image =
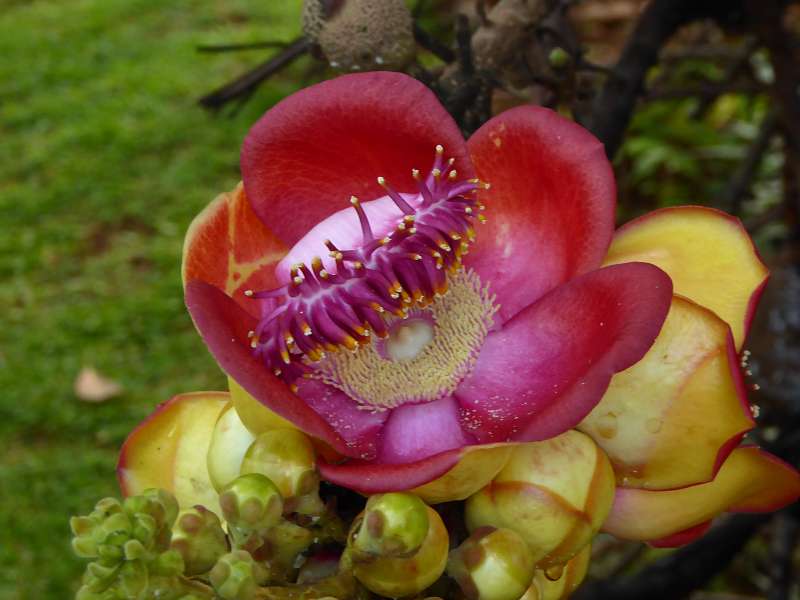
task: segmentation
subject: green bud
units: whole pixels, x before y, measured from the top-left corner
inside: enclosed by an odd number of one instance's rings
[[[213,567],[219,557],[229,550],[226,536],[219,519],[214,513],[199,505],[180,512],[173,528],[171,547],[182,555],[185,566],[185,573],[190,576],[206,573]]]
[[[387,493],[370,497],[366,505],[361,522],[351,535],[351,543],[354,559],[358,560],[359,555],[391,557],[405,557],[413,555],[420,547],[427,535],[429,527],[427,507],[419,497],[408,493]]]
[[[286,512],[300,512],[304,514],[320,514],[324,507],[318,495],[319,478],[316,468],[314,448],[306,435],[295,429],[275,429],[260,434],[249,447],[242,462],[241,474],[258,473],[264,475],[274,482],[284,499]]]
[[[231,525],[242,530],[249,531],[267,528],[275,524],[280,520],[283,509],[283,503],[281,495],[277,488],[271,480],[262,474],[250,473],[239,477],[224,487],[220,495],[219,500],[225,520]]]
[[[474,531],[464,543],[451,553],[447,565],[447,573],[455,579],[469,600],[517,600],[523,596],[530,585],[534,575],[535,563],[534,557],[526,542],[520,535],[509,529],[496,529],[492,527],[481,527]]]
[[[548,61],[551,66],[556,69],[561,69],[569,65],[572,61],[571,55],[564,49],[560,47],[555,47],[550,52],[548,56]]]
[[[224,600],[252,600],[255,596],[258,586],[265,582],[268,575],[263,566],[256,562],[248,552],[242,550],[238,550],[221,556],[209,574],[210,581],[217,594]]]

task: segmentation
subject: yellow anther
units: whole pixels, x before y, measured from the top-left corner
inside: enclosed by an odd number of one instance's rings
[[[276,376],[280,376],[282,373],[281,369],[277,368],[276,367],[273,371],[274,375]]]
[[[314,333],[308,323],[303,323],[301,327],[302,331],[305,336],[310,336]]]
[[[244,291],[244,295],[248,297],[252,297],[254,293],[254,291],[250,289],[248,289]]]
[[[444,148],[441,144],[437,144],[435,148],[436,153],[440,155],[442,155],[444,152]]]
[[[440,178],[441,174],[441,170],[437,168],[433,168],[431,172],[434,178],[438,180]]]
[[[350,350],[355,350],[360,346],[357,340],[351,336],[347,335],[342,342],[343,345]]]
[[[247,334],[248,339],[249,338],[251,338],[255,335],[255,331],[253,330],[249,330]]]
[[[421,261],[423,257],[419,254],[417,253],[415,253],[410,256],[416,261]]]
[[[289,354],[287,350],[281,350],[280,354],[282,359],[285,364],[290,364],[290,358]]]
[[[455,240],[456,241],[461,240],[461,235],[455,232],[451,232],[450,235],[451,239]]]
[[[473,209],[471,207],[467,206],[466,208],[465,206],[465,213],[467,214],[471,214],[473,213]]]
[[[258,343],[256,340],[252,340],[250,344],[250,347],[254,349],[258,347]]]
[[[377,176],[377,182],[380,186],[385,187],[386,185],[386,181],[384,177],[383,176],[379,176],[378,178]]]
[[[408,230],[410,234],[415,234],[417,232],[417,228],[416,227],[412,227]]]
[[[487,220],[485,216],[481,214],[482,215],[478,215],[478,219],[480,222],[480,223],[484,224],[488,221]]]
[[[455,170],[453,170],[449,172],[448,177],[451,181],[455,181],[457,177],[457,171]]]
[[[442,242],[437,245],[441,248],[441,249],[447,252],[450,252],[451,250],[451,246],[445,242]]]
[[[293,283],[298,286],[302,284],[304,280],[303,279],[303,278],[299,276],[295,276],[293,279]]]
[[[329,273],[324,269],[321,269],[319,272],[319,277],[323,279],[327,279],[329,277]]]
[[[290,386],[289,387],[291,392],[296,394],[297,393],[299,388],[298,387],[296,384],[290,384]]]
[[[355,261],[352,266],[356,269],[360,269],[364,267],[363,263],[359,261]]]
[[[354,206],[355,206],[359,205],[359,201],[357,197],[353,195],[350,198],[350,203]]]
[[[415,180],[419,180],[420,178],[420,171],[417,169],[412,169],[412,176]]]
[[[382,238],[380,241],[380,245],[384,245],[388,244],[391,240],[391,238],[387,236],[387,237]]]
[[[415,215],[405,215],[402,220],[408,224],[413,223],[415,220]]]

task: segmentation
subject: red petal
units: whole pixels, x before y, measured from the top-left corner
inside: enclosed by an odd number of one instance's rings
[[[582,127],[550,110],[530,105],[507,111],[489,121],[470,138],[468,146],[478,177],[492,185],[483,195],[488,223],[478,229],[478,239],[464,262],[489,283],[499,302],[501,319],[507,320],[551,289],[577,275],[599,267],[613,235],[616,187],[613,173],[601,143]]]
[[[350,455],[365,459],[373,459],[376,454],[376,439],[381,432],[383,425],[388,417],[388,413],[360,410],[355,401],[342,392],[319,381],[303,379],[298,382],[298,395],[302,397],[305,402],[326,420],[329,425],[344,439],[347,446],[351,448]]]
[[[429,482],[445,474],[458,463],[463,450],[459,449],[440,453],[416,462],[400,464],[383,464],[353,460],[340,464],[332,464],[319,460],[318,467],[323,478],[333,483],[356,491],[365,495],[393,491],[409,490]]]
[[[455,391],[464,411],[465,428],[476,436],[481,443],[510,440],[535,441],[550,438],[576,425],[600,400],[613,374],[629,367],[641,359],[656,338],[669,309],[672,291],[671,281],[660,269],[644,263],[629,263],[603,269],[581,276],[557,288],[523,311],[486,339],[471,376]]]
[[[692,542],[701,537],[708,531],[713,521],[709,520],[697,525],[676,533],[656,540],[649,540],[649,545],[658,548],[674,548],[682,546]]]
[[[337,210],[346,207],[351,194],[366,202],[385,195],[375,178],[382,175],[399,191],[416,193],[416,185],[411,175],[411,168],[430,169],[436,144],[444,145],[447,157],[454,156],[460,177],[469,178],[473,175],[464,141],[456,124],[427,87],[409,76],[391,72],[371,72],[342,76],[299,91],[273,107],[251,129],[243,145],[241,164],[245,188],[256,213],[287,244],[292,245],[314,225]]]
[[[460,422],[458,404],[452,396],[435,401],[416,405],[408,404],[394,409],[383,431],[380,452],[378,459],[380,463],[391,464],[406,463],[420,460],[448,450],[457,449],[474,443],[474,437],[463,432]]]
[[[186,286],[185,294],[186,304],[197,328],[212,354],[223,370],[259,401],[276,413],[295,424],[305,432],[326,442],[343,454],[350,455],[354,453],[328,423],[299,397],[291,393],[285,383],[271,373],[259,359],[253,355],[248,343],[247,332],[255,328],[256,320],[248,314],[229,297],[215,287],[202,281],[191,281]]]
[[[184,283],[194,280],[202,280],[224,291],[249,312],[256,314],[259,308],[257,303],[243,294],[246,289],[262,290],[279,286],[275,274],[275,266],[283,257],[287,250],[283,244],[257,217],[248,203],[241,185],[231,192],[221,194],[204,209],[192,222],[187,232],[184,242],[182,272]]]

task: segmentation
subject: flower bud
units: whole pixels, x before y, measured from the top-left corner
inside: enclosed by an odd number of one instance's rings
[[[465,542],[450,554],[447,567],[448,574],[455,579],[469,600],[517,600],[526,592],[533,578],[535,565],[533,555],[524,539],[510,529],[497,529],[490,527],[483,527],[475,530]]]
[[[320,514],[324,507],[318,495],[319,478],[316,469],[314,448],[306,435],[295,429],[274,429],[260,434],[250,446],[245,454],[241,467],[241,474],[258,473],[264,475],[274,482],[286,502],[284,509],[288,512],[301,512],[305,514]]]
[[[272,481],[264,475],[253,473],[239,477],[224,487],[218,499],[225,519],[230,525],[243,530],[254,530],[268,528],[276,524],[280,520],[283,508],[283,502],[279,491]]]
[[[370,497],[366,505],[359,528],[353,532],[351,548],[355,559],[362,554],[384,557],[407,557],[416,553],[427,536],[429,525],[427,507],[423,501],[413,494],[403,493],[389,493]]]
[[[237,550],[220,557],[211,571],[209,575],[210,582],[218,596],[225,600],[251,600],[255,597],[258,586],[266,582],[268,575],[263,566],[256,562],[248,552],[241,550]]]
[[[199,505],[193,508],[187,509],[180,513],[173,528],[171,545],[172,549],[180,553],[185,564],[185,574],[191,576],[206,573],[213,567],[219,557],[229,551],[228,542],[218,517],[212,512]]]
[[[358,580],[373,593],[383,596],[394,598],[417,594],[431,585],[438,579],[445,569],[449,544],[448,533],[438,513],[430,507],[426,507],[429,524],[426,536],[416,553],[409,557],[400,557],[390,558],[382,557],[360,562],[354,557],[349,545],[343,559],[344,567],[350,557],[353,573]],[[363,514],[355,520],[353,530],[357,531],[360,526],[359,521]]]
[[[466,506],[466,522],[470,531],[485,526],[513,529],[527,541],[538,567],[545,568],[566,562],[587,545],[608,514],[613,500],[615,484],[614,474],[608,459],[589,437],[577,431],[569,431],[547,441],[522,444],[515,447],[507,464],[490,484],[468,499]]]
[[[591,555],[591,547],[587,545],[572,559],[563,565],[559,565],[543,570],[537,569],[530,586],[520,600],[562,600],[568,598],[582,582],[587,572]]]

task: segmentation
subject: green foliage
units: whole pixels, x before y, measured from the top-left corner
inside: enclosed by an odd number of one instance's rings
[[[6,3],[0,14],[0,137],[0,305],[3,309],[0,343],[0,587],[0,599],[66,599],[75,593],[82,568],[69,548],[68,516],[91,504],[92,499],[115,493],[113,471],[119,446],[128,432],[159,403],[182,391],[225,388],[225,380],[197,336],[183,306],[180,282],[180,258],[183,234],[194,215],[219,192],[232,188],[238,180],[238,151],[243,134],[264,109],[297,87],[298,71],[273,79],[233,118],[211,116],[196,106],[196,98],[265,59],[269,50],[205,55],[195,53],[196,44],[289,40],[299,31],[300,0],[284,2],[188,0],[177,4],[151,0],[42,0]],[[101,405],[79,402],[72,391],[73,381],[83,365],[91,365],[122,384],[126,393]]]

